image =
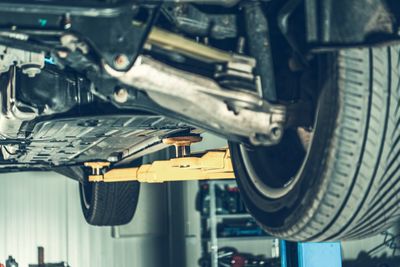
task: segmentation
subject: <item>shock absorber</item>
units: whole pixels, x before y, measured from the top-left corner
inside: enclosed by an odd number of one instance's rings
[[[271,102],[277,102],[277,97],[275,83],[273,60],[270,39],[270,33],[268,21],[263,9],[262,4],[258,1],[245,1],[244,10],[248,43],[251,56],[257,60],[256,71],[258,76],[260,77],[262,90],[262,98]]]

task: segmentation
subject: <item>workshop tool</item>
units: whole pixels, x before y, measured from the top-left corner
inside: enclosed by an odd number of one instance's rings
[[[111,166],[111,162],[85,162],[84,166],[92,168],[92,173],[88,178],[89,182],[117,182],[136,181],[150,183],[158,183],[174,181],[204,180],[215,179],[235,179],[229,148],[208,151],[200,157],[191,156],[190,146],[194,143],[201,142],[203,137],[193,134],[191,135],[170,137],[162,140],[164,144],[175,146],[176,158],[159,161],[133,168],[123,168],[107,169]]]
[[[68,264],[64,262],[54,263],[45,263],[44,251],[44,247],[39,247],[37,248],[38,256],[38,264],[29,264],[29,267],[69,267],[69,265]]]
[[[6,262],[6,267],[18,267],[18,264],[15,259],[11,256],[9,256]]]
[[[134,168],[121,168],[111,169],[102,173],[103,168],[111,166],[109,162],[86,162],[85,166],[92,168],[92,175],[89,176],[89,182],[116,182],[135,181],[151,183],[157,183],[175,181],[202,180],[217,179],[235,179],[229,149],[222,149],[207,152],[201,157],[187,157],[175,158],[168,160],[156,161],[151,164],[147,164]]]
[[[190,156],[191,153],[190,148],[191,144],[199,142],[201,142],[203,138],[197,135],[190,135],[188,136],[184,136],[172,137],[163,139],[163,143],[167,145],[173,145],[175,146],[176,154],[176,158],[185,157]]]

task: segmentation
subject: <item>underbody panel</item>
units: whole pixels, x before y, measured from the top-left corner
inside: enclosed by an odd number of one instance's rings
[[[8,161],[37,166],[46,166],[72,165],[91,160],[109,161],[116,162],[128,156],[150,147],[161,143],[163,137],[168,136],[180,131],[185,130],[175,121],[166,118],[162,116],[148,115],[112,115],[106,116],[71,118],[66,118],[40,122],[36,124],[30,137],[24,144],[19,144],[19,148],[14,152],[9,151],[8,156]],[[6,150],[8,146],[4,146]]]

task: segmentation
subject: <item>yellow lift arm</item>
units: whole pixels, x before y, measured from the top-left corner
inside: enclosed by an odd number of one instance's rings
[[[150,183],[158,183],[174,181],[202,180],[215,179],[231,179],[235,178],[231,159],[229,149],[224,149],[222,150],[214,150],[208,152],[201,157],[186,157],[170,159],[171,160],[156,161],[151,164],[142,165],[136,168],[122,168],[112,169],[102,174],[100,169],[110,166],[110,163],[106,162],[88,162],[84,165],[92,168],[94,174],[89,176],[89,182],[113,182],[136,181]]]

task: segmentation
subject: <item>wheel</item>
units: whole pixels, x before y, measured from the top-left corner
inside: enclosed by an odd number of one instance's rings
[[[90,183],[86,179],[79,183],[80,200],[83,213],[86,220],[90,225],[101,226],[113,226],[128,224],[132,219],[136,210],[140,188],[140,182],[126,182],[106,183],[102,182]]]
[[[318,70],[317,103],[315,119],[312,129],[287,129],[280,144],[272,147],[249,147],[233,143],[230,144],[231,154],[240,190],[248,209],[269,234],[280,238],[295,241],[325,241],[357,239],[376,234],[386,229],[396,221],[400,215],[399,207],[400,175],[400,136],[399,47],[344,50],[334,54],[318,56],[318,64],[314,64]]]

